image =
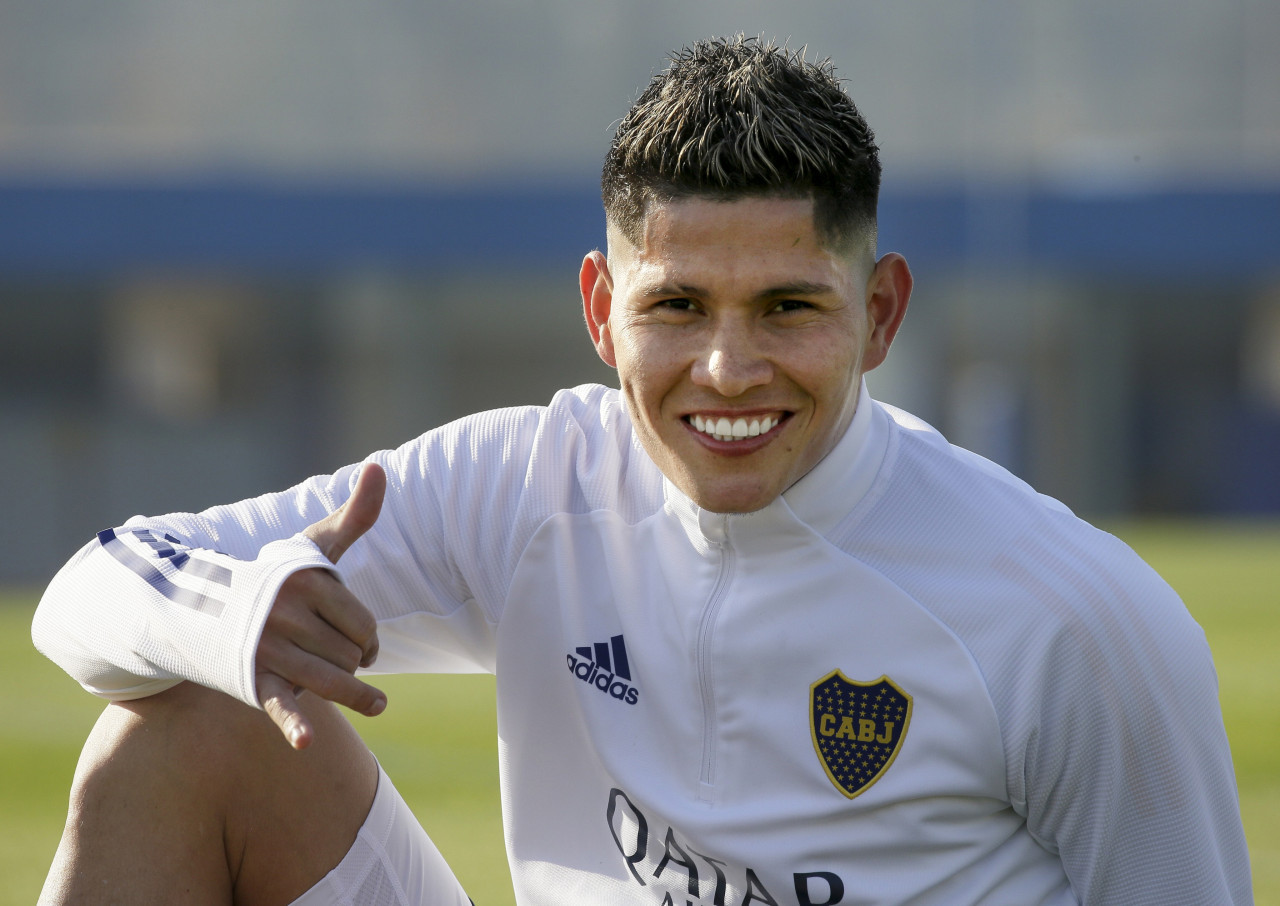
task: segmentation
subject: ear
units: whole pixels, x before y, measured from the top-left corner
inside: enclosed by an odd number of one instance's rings
[[[906,313],[913,285],[913,278],[904,257],[896,253],[889,253],[876,262],[866,288],[866,300],[868,320],[868,332],[865,344],[863,363],[863,372],[868,371],[880,365],[888,355],[889,349]]]
[[[580,273],[580,288],[587,327],[599,357],[610,367],[617,367],[616,359],[609,324],[613,287],[613,282],[605,255],[596,249],[585,256]]]

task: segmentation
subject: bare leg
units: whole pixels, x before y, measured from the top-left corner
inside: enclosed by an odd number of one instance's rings
[[[303,700],[316,729],[316,740],[308,749],[295,753],[265,715],[224,695],[186,682],[158,696],[107,706],[84,747],[73,783],[67,824],[39,903],[44,904],[164,903],[285,906],[316,883],[343,858],[355,839],[374,799],[378,776],[374,759],[349,723],[332,705],[308,695]]]

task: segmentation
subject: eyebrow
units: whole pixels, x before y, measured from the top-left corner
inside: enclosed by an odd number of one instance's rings
[[[770,299],[795,296],[814,296],[831,294],[837,291],[831,284],[801,280],[778,285],[770,288],[758,294],[757,299]]]
[[[834,286],[825,283],[801,280],[784,283],[770,287],[756,294],[754,298],[761,301],[798,296],[815,296],[832,294],[836,291]],[[663,296],[688,296],[698,298],[704,298],[709,294],[704,288],[690,284],[674,284],[662,282],[656,282],[640,287],[638,291],[640,296],[648,298]]]
[[[638,287],[638,295],[645,297],[674,296],[704,296],[706,291],[697,286],[686,284],[674,284],[663,282],[655,282]]]

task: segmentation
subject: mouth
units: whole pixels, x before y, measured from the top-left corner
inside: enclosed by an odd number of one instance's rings
[[[775,412],[731,417],[723,415],[696,413],[685,416],[683,420],[699,433],[720,442],[740,442],[766,435],[789,417],[791,413],[780,410]]]

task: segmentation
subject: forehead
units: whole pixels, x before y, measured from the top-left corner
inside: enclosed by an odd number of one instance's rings
[[[633,242],[612,223],[608,229],[610,266],[615,278],[660,273],[681,277],[690,272],[717,277],[760,275],[844,282],[860,272],[857,252],[829,247],[815,226],[814,205],[810,198],[778,197],[750,197],[726,200],[695,196],[650,204],[638,242]]]

